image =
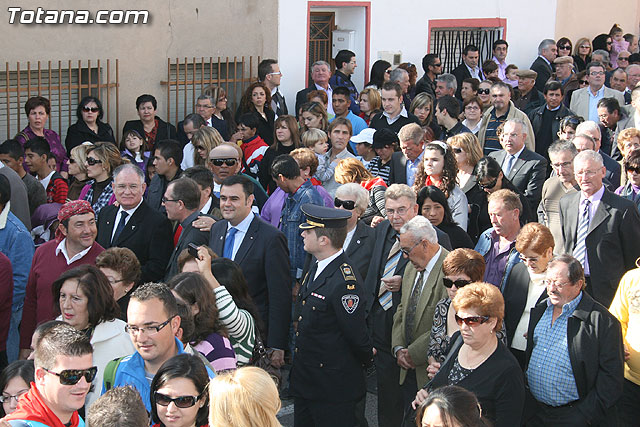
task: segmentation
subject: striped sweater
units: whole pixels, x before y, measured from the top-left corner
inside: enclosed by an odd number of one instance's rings
[[[221,322],[226,326],[229,334],[229,338],[236,354],[238,367],[248,364],[252,356],[255,339],[255,324],[254,320],[249,312],[243,309],[239,309],[231,296],[224,286],[220,286],[214,290],[217,305]]]

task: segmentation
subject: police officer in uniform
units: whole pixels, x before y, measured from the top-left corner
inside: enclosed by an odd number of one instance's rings
[[[356,423],[356,404],[366,393],[364,369],[372,363],[373,352],[372,343],[365,320],[365,297],[358,274],[351,266],[342,249],[346,233],[346,225],[351,213],[347,211],[306,204],[301,208],[307,219],[300,227],[303,231],[304,249],[317,259],[304,279],[298,295],[296,321],[297,325],[295,353],[290,378],[290,391],[294,398],[294,426],[299,427],[329,426],[334,427],[353,427]]]

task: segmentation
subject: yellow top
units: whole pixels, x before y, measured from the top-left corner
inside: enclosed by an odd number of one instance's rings
[[[630,357],[625,363],[625,378],[640,386],[640,267],[628,272],[622,277],[615,296],[609,310],[621,323],[623,339],[627,349],[630,353]]]

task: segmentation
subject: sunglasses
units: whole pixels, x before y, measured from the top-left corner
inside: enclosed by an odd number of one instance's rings
[[[177,408],[189,408],[194,406],[200,398],[200,396],[181,396],[174,398],[172,398],[156,391],[154,394],[156,404],[167,407],[172,401]]]
[[[557,45],[558,49],[572,50],[571,49],[571,45]]]
[[[85,112],[91,112],[95,113],[100,111],[101,110],[97,107],[84,107],[81,109]]]
[[[477,326],[477,325],[486,323],[490,318],[489,316],[474,316],[463,318],[459,316],[456,313],[455,318],[456,322],[460,327],[464,323],[468,326],[472,327]]]
[[[334,197],[334,204],[336,208],[344,207],[344,209],[349,210],[353,210],[355,207],[355,201],[347,200],[342,200],[336,197],[335,199]]]
[[[76,163],[74,159],[73,158],[69,158],[69,163],[72,164]]]
[[[495,187],[497,183],[497,178],[493,179],[495,180],[489,182],[485,184],[478,182],[479,187],[484,190],[485,189],[491,189]]]
[[[589,82],[585,80],[581,80],[580,79],[579,84],[583,85],[587,85],[588,83]]]
[[[209,159],[209,162],[213,164],[215,166],[220,167],[224,164],[225,164],[230,167],[235,165],[237,163],[237,159],[229,158],[225,159]]]
[[[640,167],[628,167],[626,168],[627,172],[632,172],[638,174],[640,174]]]
[[[88,369],[80,370],[64,370],[59,373],[54,372],[48,369],[42,368],[48,373],[55,375],[59,377],[60,384],[65,385],[74,385],[78,383],[83,376],[84,376],[87,383],[91,383],[96,376],[98,368],[94,366]]]
[[[443,283],[446,288],[451,288],[455,285],[457,289],[459,289],[473,282],[471,280],[463,279],[459,279],[454,281],[450,279],[445,277],[444,279],[443,277]]]
[[[629,61],[629,57],[618,57],[618,61]]]
[[[89,157],[87,157],[86,161],[88,165],[92,166],[97,164],[101,164],[102,162],[102,160]]]
[[[488,95],[490,94],[490,89],[486,88],[488,89],[478,89],[477,93],[483,95],[481,94]]]
[[[205,148],[204,146],[196,146],[196,148],[195,146],[196,150],[202,151],[206,149]]]

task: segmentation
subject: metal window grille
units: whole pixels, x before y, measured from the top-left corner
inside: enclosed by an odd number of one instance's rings
[[[503,28],[500,27],[480,28],[463,27],[465,28],[437,28],[431,30],[430,41],[430,51],[439,55],[443,65],[443,72],[449,72],[459,65],[462,61],[462,54],[466,45],[473,44],[479,48],[479,64],[481,65],[484,61],[492,58],[492,45],[494,41],[502,38]]]
[[[57,132],[64,141],[68,127],[77,121],[76,111],[79,101],[85,96],[96,96],[103,104],[104,116],[102,120],[111,124],[118,135],[118,60],[94,60],[48,61],[5,63],[5,69],[0,71],[0,133],[10,139],[29,124],[23,108],[26,102],[32,96],[42,96],[49,99],[52,108],[47,127]]]
[[[225,90],[228,100],[228,108],[234,115],[245,89],[253,82],[257,80],[257,67],[260,61],[260,56],[255,59],[252,55],[247,58],[243,57],[223,58],[184,58],[168,59],[167,68],[167,80],[160,83],[167,86],[167,102],[166,119],[175,125],[189,114],[195,112],[194,106],[198,97],[207,86],[212,85],[221,87]]]
[[[310,17],[309,59],[309,67],[315,62],[319,60],[323,60],[330,64],[333,72],[332,56],[332,32],[335,28],[335,13],[331,12],[311,12]],[[311,82],[311,70],[308,70],[308,81]]]

